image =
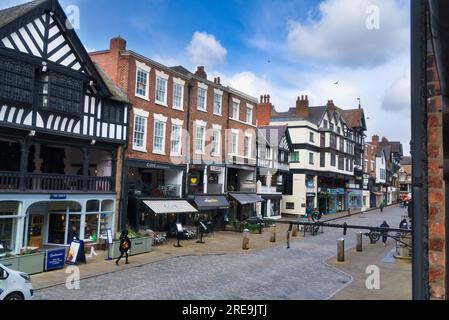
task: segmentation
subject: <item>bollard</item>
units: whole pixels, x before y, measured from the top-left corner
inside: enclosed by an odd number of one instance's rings
[[[287,249],[291,248],[290,247],[290,241],[291,235],[291,231],[287,231]]]
[[[246,228],[243,232],[243,238],[242,249],[245,250],[249,250],[250,248],[250,231],[247,229]]]
[[[293,229],[292,233],[292,237],[298,237],[299,235],[299,226],[295,226]]]
[[[358,252],[362,252],[363,250],[363,234],[362,232],[358,232],[356,235],[357,239],[356,251]]]
[[[271,242],[275,243],[276,241],[276,225],[272,225],[270,228],[270,242]]]
[[[338,262],[344,262],[344,247],[345,239],[343,238],[341,238],[337,240],[337,258]]]

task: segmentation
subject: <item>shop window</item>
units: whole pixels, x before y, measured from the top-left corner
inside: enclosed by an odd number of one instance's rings
[[[87,239],[91,239],[95,237],[99,238],[98,237],[99,218],[99,214],[91,215],[93,214],[89,214],[85,216],[85,227],[84,238]]]
[[[103,200],[101,206],[101,212],[113,212],[114,210],[114,201],[112,200]]]
[[[89,200],[91,201],[87,201],[86,210],[86,212],[99,212],[100,210],[100,201],[98,200]]]
[[[1,202],[0,205],[0,249],[5,252],[10,252],[15,250],[15,241],[17,229],[17,223],[19,207],[20,206],[19,202]],[[17,218],[14,217],[17,216]]]

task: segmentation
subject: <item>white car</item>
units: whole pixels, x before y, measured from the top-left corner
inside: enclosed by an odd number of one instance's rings
[[[0,263],[0,300],[33,300],[34,291],[32,285],[31,280],[28,274],[21,272],[10,270]]]

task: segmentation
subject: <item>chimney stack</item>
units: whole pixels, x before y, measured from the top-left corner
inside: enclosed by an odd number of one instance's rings
[[[327,104],[327,108],[330,110],[334,111],[335,110],[335,106],[333,100],[328,100]]]
[[[197,68],[197,72],[196,70],[195,75],[202,78],[207,80],[207,72],[206,74],[204,66],[198,66]]]
[[[257,107],[257,114],[258,126],[266,126],[270,125],[272,111],[274,108],[270,101],[270,95],[261,95],[260,98],[260,102]]]
[[[119,37],[112,38],[110,41],[110,50],[113,51],[125,51],[126,49],[126,44],[127,44],[126,40],[118,36]]]
[[[304,118],[308,118],[309,116],[309,102],[307,94],[306,96],[302,95],[302,96],[297,98],[296,107],[296,114]]]
[[[376,146],[380,145],[379,144],[379,136],[377,135],[373,135],[372,138],[372,144]]]

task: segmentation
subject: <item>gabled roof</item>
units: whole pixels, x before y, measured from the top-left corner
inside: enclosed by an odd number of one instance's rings
[[[95,66],[97,70],[103,79],[110,92],[112,93],[111,99],[121,102],[131,104],[129,100],[127,95],[116,85],[112,79],[98,64],[94,63]]]
[[[351,109],[347,110],[339,109],[340,113],[342,114],[345,119],[348,126],[354,129],[359,128],[367,129],[366,127],[364,114],[364,110],[362,109]]]
[[[0,11],[0,28],[7,25],[8,24],[20,17],[24,15],[33,10],[33,9],[46,2],[48,0],[36,0],[31,2],[30,2],[1,10]]]
[[[62,61],[57,61],[65,59],[66,55],[71,54],[76,58],[72,64],[77,63],[71,68],[66,66],[70,72],[76,72],[89,80],[94,79],[101,96],[109,96],[112,94],[90,58],[84,46],[73,28],[69,28],[66,24],[67,16],[57,0],[34,0],[34,1],[21,5],[5,9],[0,11],[0,33],[1,45],[9,50],[14,50],[21,55],[26,55],[33,59],[39,59],[52,63],[58,67],[64,67]],[[43,42],[49,41],[55,47],[52,52],[48,52],[50,46],[47,42],[48,47],[41,43],[37,47],[33,44],[36,50],[29,49],[25,48],[18,51],[13,48],[13,45],[6,40],[6,46],[3,39],[10,39],[12,34],[23,28],[28,24],[38,19],[43,22],[42,13],[51,13],[49,20],[54,22],[53,25],[41,26],[41,28],[47,28],[45,34],[36,35]],[[53,31],[56,26],[56,34],[61,33],[63,38],[63,43],[59,45],[55,44],[62,38],[51,39],[50,34],[50,27]],[[62,52],[67,45],[69,52],[63,53]],[[81,69],[75,68],[77,64],[82,65]],[[63,44],[67,44],[64,48],[59,49]],[[58,53],[62,53],[60,58]],[[43,33],[41,31],[35,33]],[[38,52],[40,48],[42,52]]]

